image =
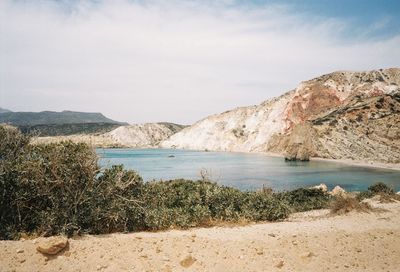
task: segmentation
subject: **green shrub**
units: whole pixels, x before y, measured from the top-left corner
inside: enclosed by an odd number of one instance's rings
[[[288,216],[289,212],[288,206],[283,202],[272,196],[261,192],[243,192],[237,189],[218,185],[214,183],[206,181],[174,180],[169,181],[155,181],[143,184],[143,194],[141,199],[143,203],[144,213],[144,229],[167,229],[173,227],[185,228],[197,226],[208,225],[212,221],[225,221],[236,222],[242,219],[256,221],[267,220],[272,221],[284,219]]]
[[[304,188],[300,188],[295,190],[286,192],[278,193],[277,198],[281,200],[286,202],[291,209],[292,212],[301,212],[316,209],[320,209],[328,207],[330,196],[325,192],[319,189],[315,189],[311,188],[308,189]]]
[[[17,129],[0,126],[0,138],[4,140],[0,145],[0,238],[7,239],[16,238],[20,232],[36,232],[43,235],[51,235],[61,233],[71,234],[75,232],[104,233],[115,231],[131,230],[136,223],[139,206],[136,202],[142,182],[141,178],[133,171],[125,171],[120,165],[100,172],[97,162],[97,155],[93,149],[84,144],[76,144],[71,142],[43,145],[29,145],[29,137],[22,135]]]
[[[394,194],[394,190],[387,185],[382,182],[378,182],[368,187],[368,191],[369,191],[374,194],[382,193],[389,194],[389,195]]]
[[[386,198],[388,199],[394,197],[392,198],[396,198],[395,196],[394,189],[382,182],[378,182],[368,187],[368,190],[363,192],[360,192],[357,196],[358,199],[361,200],[368,198],[370,198],[376,195],[381,195],[382,198]]]
[[[270,221],[274,221],[284,219],[290,214],[290,208],[285,202],[281,201],[277,198],[272,196],[272,195],[261,192],[252,192],[248,194],[246,201],[246,205],[244,211],[248,219],[254,221],[266,220]]]

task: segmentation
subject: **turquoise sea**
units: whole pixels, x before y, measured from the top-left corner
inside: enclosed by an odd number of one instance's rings
[[[236,153],[230,152],[212,152],[166,149],[96,149],[100,157],[100,163],[104,168],[114,164],[123,164],[125,168],[137,170],[145,181],[154,180],[165,180],[181,178],[190,179],[200,179],[200,172],[204,169],[212,180],[221,184],[235,187],[244,190],[254,190],[263,186],[270,187],[276,190],[288,190],[300,187],[307,187],[324,183],[331,189],[338,185],[349,191],[366,190],[368,186],[376,182],[381,181],[395,188],[396,192],[400,190],[400,171],[352,166],[339,163],[317,161],[303,162],[285,162],[283,158],[269,156],[262,154]]]

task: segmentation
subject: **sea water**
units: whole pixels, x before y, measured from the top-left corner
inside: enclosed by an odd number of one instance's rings
[[[174,149],[97,149],[102,167],[108,167],[114,164],[123,164],[125,168],[135,170],[142,176],[145,181],[156,180],[166,180],[182,178],[196,180],[201,178],[202,174],[213,181],[223,185],[232,186],[244,190],[253,190],[265,187],[269,187],[275,190],[289,190],[301,187],[308,187],[324,183],[331,189],[337,184],[348,191],[357,191],[366,190],[371,184],[381,181],[393,187],[396,191],[400,190],[400,171],[347,165],[340,163],[321,161],[299,162],[286,162],[280,157],[273,157],[257,153],[213,152],[182,150]]]

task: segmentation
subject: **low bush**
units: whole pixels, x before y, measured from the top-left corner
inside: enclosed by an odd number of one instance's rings
[[[292,191],[289,191],[276,194],[277,198],[283,201],[285,201],[290,208],[292,212],[302,212],[315,209],[320,209],[329,207],[329,202],[331,198],[327,193],[322,190],[313,188],[300,188]]]
[[[391,202],[394,200],[400,200],[399,196],[395,194],[394,189],[390,187],[382,182],[378,182],[368,187],[368,191],[360,192],[357,196],[358,199],[361,200],[368,198],[375,197],[373,196],[379,195],[380,197],[380,201],[383,202]]]
[[[76,144],[71,142],[43,145],[30,145],[28,136],[22,135],[17,129],[0,126],[0,179],[0,238],[5,239],[16,238],[20,232],[34,232],[44,235],[51,235],[61,233],[69,234],[82,232],[95,233],[104,233],[129,229],[134,225],[138,207],[136,200],[142,180],[134,171],[125,171],[120,165],[100,172],[97,162],[97,155],[93,149],[84,144]]]
[[[288,216],[289,210],[286,204],[271,196],[258,192],[243,192],[237,189],[218,185],[214,183],[206,181],[174,180],[169,181],[157,181],[145,183],[143,187],[142,200],[144,204],[144,229],[166,229],[172,227],[186,228],[196,226],[208,225],[213,221],[221,221],[236,222],[242,220],[256,221],[267,220],[272,221],[284,219]]]
[[[372,210],[372,208],[369,204],[364,202],[360,202],[357,198],[351,197],[335,197],[332,201],[330,205],[331,213],[336,215],[348,213],[352,211],[364,212],[368,212]]]
[[[368,187],[368,191],[369,191],[374,194],[381,193],[390,194],[388,195],[394,194],[394,192],[393,188],[390,187],[382,182],[378,182]]]

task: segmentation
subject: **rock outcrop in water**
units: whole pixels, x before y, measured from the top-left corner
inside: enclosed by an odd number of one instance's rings
[[[336,159],[346,159],[363,160],[390,163],[400,163],[400,68],[393,68],[363,72],[336,72],[303,82],[294,90],[286,93],[280,97],[268,100],[257,106],[243,107],[208,117],[177,133],[161,143],[162,147],[170,147],[205,150],[239,151],[254,152],[274,152],[286,155],[287,159],[295,159],[306,160],[311,156]]]

